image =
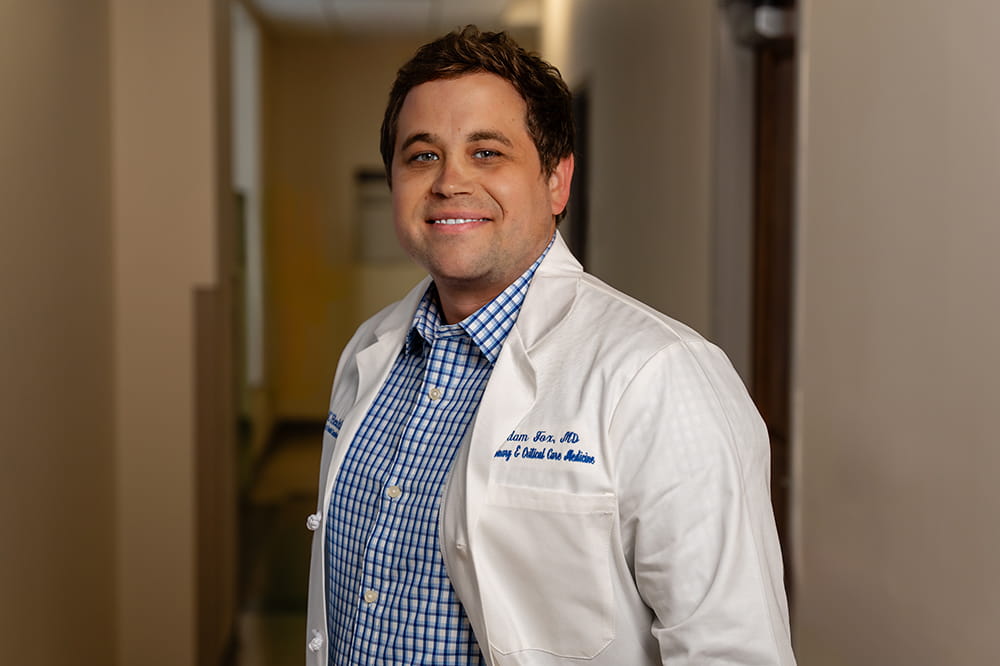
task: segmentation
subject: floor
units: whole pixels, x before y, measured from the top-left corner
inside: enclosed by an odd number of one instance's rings
[[[304,659],[308,568],[312,533],[305,528],[306,517],[315,511],[323,424],[288,425],[278,428],[259,467],[253,475],[241,505],[240,544],[241,561],[239,634],[235,666],[300,666]]]

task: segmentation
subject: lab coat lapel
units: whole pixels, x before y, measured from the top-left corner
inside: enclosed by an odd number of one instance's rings
[[[466,476],[466,518],[470,528],[476,524],[486,493],[491,465],[495,452],[531,410],[537,398],[536,370],[531,359],[531,348],[555,328],[572,307],[582,269],[557,232],[553,245],[536,272],[516,322],[506,340],[482,397],[472,430]]]
[[[470,526],[476,524],[486,493],[490,467],[494,452],[529,411],[535,402],[536,392],[535,371],[528,356],[516,325],[510,332],[484,391],[471,433],[471,437],[466,480],[466,518]]]

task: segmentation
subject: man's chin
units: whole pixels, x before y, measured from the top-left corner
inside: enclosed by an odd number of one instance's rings
[[[443,284],[453,285],[457,287],[474,288],[479,284],[488,282],[488,275],[482,271],[473,269],[472,267],[440,266],[434,266],[429,268],[429,272],[436,283]]]

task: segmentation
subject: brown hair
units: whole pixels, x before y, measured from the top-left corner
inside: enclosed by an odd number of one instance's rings
[[[412,58],[400,68],[391,90],[381,129],[380,149],[388,181],[391,187],[391,167],[397,136],[399,114],[407,95],[412,88],[430,81],[478,72],[492,73],[511,83],[525,101],[527,130],[537,149],[544,174],[550,176],[560,160],[573,154],[574,145],[571,94],[557,69],[536,55],[525,51],[505,32],[480,32],[476,26],[468,25],[421,47]]]

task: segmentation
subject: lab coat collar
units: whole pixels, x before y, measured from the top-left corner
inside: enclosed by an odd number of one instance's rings
[[[375,330],[375,336],[380,342],[387,338],[399,337],[399,344],[403,343],[413,321],[414,313],[432,281],[428,275],[415,286],[410,291],[404,298],[395,305],[390,307],[388,314],[378,325]]]
[[[582,267],[569,250],[561,234],[557,231],[553,243],[534,276],[514,328],[520,330],[520,337],[525,349],[529,349],[557,325],[570,309],[574,298],[577,281],[582,273]],[[409,330],[416,309],[432,279],[428,277],[419,282],[399,303],[391,308],[387,315],[377,326],[375,335],[379,342],[402,345]]]
[[[530,286],[514,329],[519,329],[520,339],[528,353],[535,345],[556,328],[572,307],[575,300],[576,290],[583,271],[581,265],[569,250],[561,234],[556,231],[556,237],[547,255],[540,265]]]

